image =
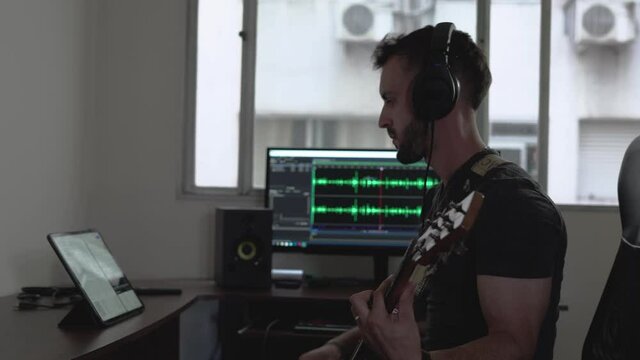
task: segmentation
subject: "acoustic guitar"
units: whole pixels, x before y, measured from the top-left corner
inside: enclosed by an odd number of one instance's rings
[[[405,253],[402,261],[392,283],[387,290],[385,296],[385,307],[390,314],[398,303],[401,294],[409,282],[426,286],[431,276],[436,272],[438,267],[453,253],[462,253],[465,249],[464,240],[474,224],[485,196],[475,190],[458,203],[451,203],[444,209],[439,212],[425,224],[426,230],[411,242]],[[352,360],[375,359],[376,355],[364,345],[364,341],[360,340],[350,358]]]

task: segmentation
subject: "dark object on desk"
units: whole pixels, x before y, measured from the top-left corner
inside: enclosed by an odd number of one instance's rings
[[[32,310],[42,308],[50,309],[54,309],[76,304],[79,300],[70,300],[65,302],[43,303],[37,301],[25,300],[21,300],[15,307],[16,310]]]
[[[275,280],[274,279],[273,284],[276,288],[280,288],[295,289],[300,288],[302,285],[302,280],[290,280],[286,279],[288,280]]]
[[[74,286],[67,286],[63,287],[53,286],[46,287],[40,286],[29,286],[23,287],[21,289],[22,294],[32,294],[41,296],[62,297],[75,295],[79,294],[78,289]]]
[[[216,208],[215,261],[215,280],[218,286],[229,288],[269,288],[271,284],[272,212],[270,209],[257,208],[253,209],[229,208]]]
[[[640,135],[628,146],[623,159],[618,180],[618,194],[622,231],[622,236],[614,263],[583,346],[582,353],[582,360],[609,360],[640,359],[640,285]]]
[[[285,288],[296,289],[301,287],[303,283],[304,279],[304,271],[300,269],[271,269],[271,274],[272,282],[276,288]]]
[[[54,294],[58,293],[44,292],[53,295],[43,296],[31,289],[27,288],[22,288],[27,290],[22,292],[16,296],[18,303],[13,307],[17,310],[31,310],[44,308],[49,309],[54,309],[76,304],[83,299],[81,295],[77,293],[69,293],[63,296]],[[46,301],[41,301],[46,299]]]

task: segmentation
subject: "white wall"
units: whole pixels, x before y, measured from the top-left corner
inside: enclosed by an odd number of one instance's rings
[[[95,1],[93,37],[95,45],[95,107],[94,120],[90,125],[91,155],[93,160],[91,166],[89,223],[101,230],[124,269],[132,278],[203,277],[212,276],[212,242],[210,238],[210,203],[202,201],[179,201],[180,163],[182,151],[183,99],[185,56],[186,6],[184,1],[149,1]]]
[[[0,6],[0,152],[0,296],[18,291],[22,285],[44,285],[67,278],[46,239],[46,233],[85,227],[85,213],[87,208],[86,179],[83,175],[85,119],[85,49],[84,22],[85,5],[83,0],[2,0]]]
[[[564,278],[562,286],[561,303],[569,306],[569,312],[560,312],[560,318],[558,322],[558,333],[556,341],[555,358],[563,360],[579,359],[584,340],[597,306],[616,254],[620,241],[621,230],[618,210],[613,208],[608,210],[563,209],[562,213],[566,223],[569,236],[567,254],[565,259]]]

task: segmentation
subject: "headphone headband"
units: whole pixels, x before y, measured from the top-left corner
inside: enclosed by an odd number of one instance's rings
[[[456,29],[454,24],[450,22],[443,22],[437,24],[432,33],[431,46],[431,62],[435,65],[449,65],[448,59],[452,35],[454,30]]]
[[[415,116],[422,121],[431,122],[441,118],[449,114],[455,105],[459,94],[459,85],[458,81],[452,73],[449,64],[449,54],[452,35],[455,28],[455,24],[448,22],[444,22],[436,25],[433,29],[431,35],[430,53],[424,58],[424,64],[422,68],[413,80],[412,99],[413,108]]]

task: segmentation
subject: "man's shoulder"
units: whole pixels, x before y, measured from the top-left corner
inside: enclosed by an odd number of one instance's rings
[[[524,170],[516,164],[510,162],[506,162],[493,169],[483,178],[479,185],[478,190],[487,195],[506,197],[510,198],[514,196],[523,197],[530,197],[541,196],[546,197],[541,189],[540,185]]]
[[[554,221],[562,221],[558,210],[555,204],[543,191],[537,181],[530,176],[527,172],[517,165],[512,163],[504,163],[491,171],[483,181],[478,190],[485,195],[485,202],[496,211],[503,213],[507,212],[534,215]]]

